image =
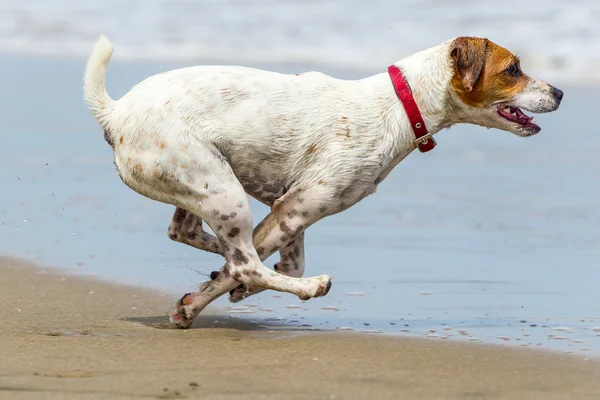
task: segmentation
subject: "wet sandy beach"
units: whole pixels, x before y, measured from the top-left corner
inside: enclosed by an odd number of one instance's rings
[[[573,355],[437,340],[412,339],[360,334],[318,333],[255,324],[223,316],[214,308],[202,317],[192,330],[165,329],[166,315],[174,299],[146,289],[108,284],[95,279],[62,275],[52,270],[36,268],[5,257],[0,263],[0,301],[5,305],[0,311],[0,358],[0,399],[133,399],[137,398],[176,399],[180,398],[199,399],[500,399],[597,399],[600,395],[600,363]]]

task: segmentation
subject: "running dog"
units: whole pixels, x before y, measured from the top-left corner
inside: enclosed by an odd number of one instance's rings
[[[564,92],[521,71],[519,59],[506,49],[484,38],[460,37],[419,52],[393,64],[387,71],[358,80],[340,80],[318,72],[283,74],[238,66],[199,66],[168,71],[145,79],[117,101],[110,98],[105,88],[105,75],[113,48],[110,41],[101,34],[89,58],[84,77],[84,99],[104,131],[104,137],[113,150],[118,173],[124,184],[144,197],[177,206],[168,234],[171,239],[223,256],[227,263],[196,291],[181,297],[170,319],[179,328],[189,328],[197,314],[212,301],[227,292],[234,302],[266,289],[292,293],[304,300],[328,294],[333,279],[327,275],[304,278],[304,231],[317,221],[345,210],[374,192],[394,167],[417,148],[424,152],[435,147],[434,134],[455,124],[466,123],[508,131],[525,138],[541,130],[522,110],[541,114],[558,109]],[[269,206],[271,211],[254,230],[248,195]],[[281,257],[274,270],[267,268],[262,261],[278,251]],[[203,221],[214,231],[214,236],[203,229]]]

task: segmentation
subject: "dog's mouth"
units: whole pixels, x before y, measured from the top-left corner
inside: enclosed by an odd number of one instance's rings
[[[532,135],[538,133],[541,129],[541,127],[535,124],[535,118],[527,115],[518,107],[507,105],[501,105],[497,107],[497,114],[503,119],[517,126],[518,130],[526,136]]]

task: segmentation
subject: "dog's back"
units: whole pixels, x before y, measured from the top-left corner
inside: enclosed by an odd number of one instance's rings
[[[353,171],[344,169],[354,158],[364,163],[373,157],[373,166],[379,163],[377,147],[386,141],[374,136],[380,132],[381,119],[375,108],[365,108],[370,96],[374,105],[381,97],[381,92],[370,86],[370,78],[357,81],[339,80],[317,72],[290,75],[237,66],[201,66],[178,69],[151,76],[136,85],[118,101],[111,100],[104,88],[104,76],[112,48],[103,36],[98,42],[91,56],[86,73],[85,98],[93,113],[105,130],[105,137],[114,150],[117,169],[128,163],[133,149],[138,154],[153,154],[162,148],[161,155],[186,148],[194,155],[197,145],[206,147],[226,160],[248,193],[269,205],[294,181],[300,181],[322,175],[324,170],[343,176],[355,175]],[[189,157],[179,153],[172,153],[172,157],[183,158]],[[266,184],[273,190],[263,190]]]

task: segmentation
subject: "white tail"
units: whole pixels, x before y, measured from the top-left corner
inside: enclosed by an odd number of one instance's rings
[[[101,34],[95,44],[87,63],[84,78],[84,100],[94,116],[103,127],[105,118],[111,113],[114,103],[106,91],[105,82],[105,76],[108,64],[112,55],[113,49],[112,43],[105,35]]]

